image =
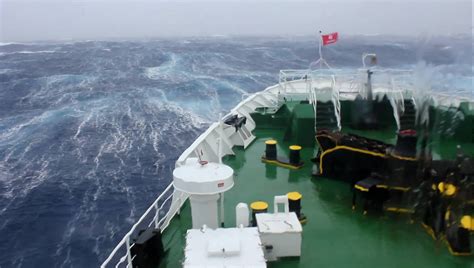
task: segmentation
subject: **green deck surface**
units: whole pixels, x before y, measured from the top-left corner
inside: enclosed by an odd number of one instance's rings
[[[234,147],[235,156],[226,156],[224,162],[235,170],[235,186],[225,194],[225,227],[235,227],[235,206],[240,202],[250,203],[257,200],[269,202],[269,211],[273,211],[273,196],[295,191],[302,193],[302,211],[308,218],[307,224],[303,226],[302,255],[298,258],[287,258],[268,263],[268,267],[460,267],[474,267],[474,256],[460,257],[452,256],[443,242],[433,240],[425,231],[418,222],[413,222],[409,216],[396,214],[372,215],[363,215],[361,209],[351,210],[351,194],[348,183],[322,178],[312,178],[311,173],[313,165],[309,160],[315,155],[315,148],[309,147],[303,148],[301,155],[306,164],[299,170],[293,170],[262,163],[260,159],[265,149],[264,141],[270,138],[278,140],[278,154],[288,154],[288,146],[293,143],[284,141],[285,128],[258,128],[253,132],[258,138],[246,149]],[[166,258],[160,267],[181,267],[184,257],[185,234],[187,229],[191,228],[191,217],[189,201],[183,206],[180,216],[175,217],[164,233],[164,241],[167,252]],[[355,131],[345,128],[345,131],[392,143],[396,140],[393,131]],[[434,143],[435,152],[438,157],[449,158],[455,157],[455,142],[444,141]],[[462,144],[465,151],[474,153],[474,144]]]

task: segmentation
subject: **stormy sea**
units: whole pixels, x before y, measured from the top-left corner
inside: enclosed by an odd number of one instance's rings
[[[183,150],[214,121],[238,104],[247,93],[257,92],[277,83],[279,69],[306,69],[317,57],[318,47],[315,37],[245,37],[174,38],[172,39],[18,43],[4,43],[0,45],[0,238],[0,267],[98,267],[133,224],[170,182],[175,161]],[[325,47],[323,53],[329,64],[337,68],[348,69],[361,67],[361,54],[365,52],[377,53],[379,67],[412,68],[421,62],[430,70],[430,79],[433,90],[449,95],[473,96],[472,38],[460,36],[419,38],[378,36],[341,37],[338,43]]]

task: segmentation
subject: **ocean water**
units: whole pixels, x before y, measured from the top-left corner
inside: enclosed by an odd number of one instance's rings
[[[238,103],[244,94],[256,92],[278,82],[278,70],[307,68],[316,57],[317,50],[316,41],[312,37],[278,38],[216,38],[117,41],[47,42],[24,44],[12,43],[0,45],[0,238],[0,267],[96,267],[105,259],[116,244],[151,203],[170,182],[174,163],[180,154],[211,123]],[[470,37],[418,39],[375,36],[369,37],[356,36],[343,38],[335,45],[325,47],[324,52],[327,60],[332,66],[345,69],[360,67],[362,52],[376,52],[380,67],[407,68],[417,66],[422,60],[424,68],[430,68],[430,79],[433,89],[445,94],[472,97],[473,68],[472,41]]]

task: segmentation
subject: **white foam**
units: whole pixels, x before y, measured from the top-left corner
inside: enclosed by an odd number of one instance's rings
[[[4,74],[16,72],[19,70],[13,69],[0,69],[0,74]],[[0,53],[0,57],[2,54],[3,53]]]
[[[172,76],[179,76],[180,74],[175,72],[175,69],[177,65],[178,59],[178,58],[175,54],[171,54],[170,58],[171,59],[164,63],[159,66],[146,68],[144,73],[146,77],[152,80],[155,80],[168,79]]]
[[[60,52],[52,50],[48,50],[34,51],[24,50],[22,51],[7,52],[3,52],[2,51],[1,56],[5,55],[22,54],[35,54],[52,53],[63,53],[65,52]]]
[[[24,43],[10,42],[0,42],[0,46],[16,45],[23,45],[28,43]]]
[[[40,51],[21,51],[13,52],[11,53],[26,54],[34,54],[49,53],[56,53],[56,51],[52,50],[44,50]]]

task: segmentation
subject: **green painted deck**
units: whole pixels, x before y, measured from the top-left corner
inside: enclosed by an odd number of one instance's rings
[[[459,267],[474,267],[474,256],[464,257],[451,256],[444,242],[435,241],[428,235],[418,222],[412,222],[409,216],[397,214],[373,215],[363,215],[361,209],[351,210],[352,195],[348,183],[322,178],[313,178],[311,174],[313,165],[309,160],[315,155],[315,147],[304,147],[301,154],[305,164],[301,170],[293,170],[262,163],[260,159],[265,149],[264,141],[270,138],[278,140],[278,154],[288,153],[288,147],[292,142],[284,142],[285,128],[269,128],[261,127],[253,132],[258,138],[246,149],[234,147],[235,156],[226,156],[224,162],[235,170],[235,186],[225,194],[226,227],[235,227],[235,206],[240,202],[250,203],[257,200],[269,202],[269,211],[273,211],[273,197],[295,190],[302,194],[302,211],[308,218],[307,224],[303,226],[302,254],[300,258],[288,258],[268,263],[268,267]],[[180,216],[175,217],[164,233],[164,241],[167,252],[166,258],[160,267],[180,267],[183,259],[186,230],[191,227],[190,205],[187,201],[182,209]],[[396,140],[393,131],[355,131],[345,128],[344,131],[392,143]],[[434,143],[438,157],[449,158],[454,157],[456,143],[448,141]],[[474,153],[474,144],[462,144],[465,151]]]

